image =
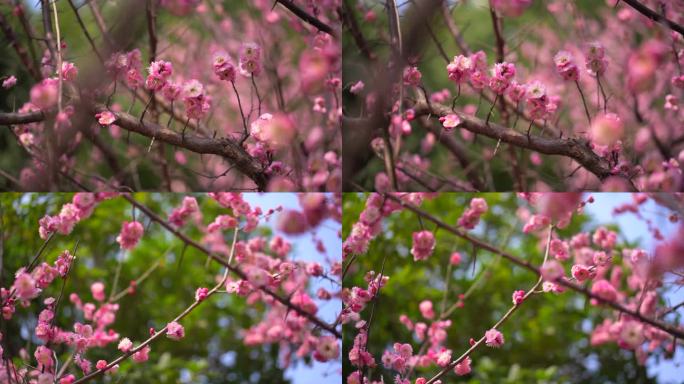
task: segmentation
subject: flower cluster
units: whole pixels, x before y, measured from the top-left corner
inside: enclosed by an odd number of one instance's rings
[[[134,248],[137,244],[142,236],[144,231],[144,227],[140,222],[136,221],[130,222],[123,222],[121,231],[119,235],[116,239],[120,245],[122,249],[126,250],[130,250]]]
[[[255,77],[260,75],[262,68],[261,47],[255,43],[245,43],[240,47],[239,58],[239,68],[241,75],[249,77]]]
[[[426,260],[430,256],[434,250],[435,246],[435,238],[433,233],[427,230],[422,230],[424,231],[414,232],[412,236],[413,238],[413,244],[411,249],[411,253],[414,257],[414,261]]]
[[[471,230],[475,228],[479,222],[482,215],[486,213],[488,209],[488,206],[485,200],[481,198],[473,198],[470,202],[469,208],[466,209],[458,220],[458,225],[468,230]]]

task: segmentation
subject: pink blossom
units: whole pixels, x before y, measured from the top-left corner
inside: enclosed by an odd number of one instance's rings
[[[563,79],[567,81],[577,81],[579,78],[579,70],[577,66],[574,62],[571,54],[567,51],[559,51],[554,57],[554,62],[556,66],[556,69]]]
[[[435,238],[431,231],[424,230],[419,232],[414,232],[412,236],[413,238],[413,245],[411,249],[411,253],[414,257],[414,261],[425,260],[431,255],[434,250],[435,244]]]
[[[523,229],[523,233],[535,232],[547,227],[550,225],[550,220],[547,216],[541,215],[534,215],[530,217],[530,218],[524,226]]]
[[[210,289],[203,287],[201,287],[196,290],[196,292],[195,297],[196,301],[203,301],[208,296],[209,290]]]
[[[594,282],[591,289],[591,293],[601,298],[606,301],[615,301],[618,295],[617,291],[614,286],[606,280],[602,279]],[[599,301],[592,299],[592,304],[596,305]]]
[[[49,369],[53,364],[52,354],[52,350],[42,345],[37,347],[34,353],[37,362],[41,365]]]
[[[177,341],[183,338],[184,338],[185,334],[184,331],[184,327],[180,324],[174,321],[175,322],[168,323],[166,329],[167,327],[167,337],[173,340]]]
[[[445,116],[444,116],[439,119],[446,131],[450,131],[461,123],[461,121],[460,117],[456,114],[451,113]]]
[[[591,137],[594,142],[600,145],[607,145],[609,146],[614,144],[623,137],[624,131],[624,126],[619,116],[613,113],[605,113],[607,114],[602,114],[593,119],[590,129],[591,133]]]
[[[582,282],[591,277],[591,273],[589,268],[587,266],[580,264],[576,264],[572,266],[571,271],[572,276],[579,282]]]
[[[59,384],[72,384],[74,383],[76,379],[74,375],[72,374],[68,374],[60,379]]]
[[[561,261],[566,261],[569,257],[569,247],[567,243],[558,239],[553,239],[550,243],[550,252],[552,256]]]
[[[453,61],[447,65],[448,78],[454,82],[458,84],[462,83],[470,74],[473,68],[473,64],[471,58],[461,55],[457,55],[459,56],[454,56]]]
[[[453,368],[456,375],[460,376],[464,376],[470,373],[471,371],[471,365],[472,359],[468,356],[467,356]]]
[[[73,63],[64,61],[62,64],[61,75],[64,81],[71,81],[75,80],[78,74],[78,69]]]
[[[419,305],[419,309],[420,311],[422,316],[427,319],[433,319],[435,315],[432,302],[428,300],[423,300]]]
[[[96,364],[96,369],[98,370],[102,370],[107,367],[107,362],[104,360],[98,360]]]
[[[105,287],[103,283],[101,282],[96,282],[91,285],[91,290],[93,297],[96,300],[101,302],[105,300]]]
[[[122,227],[121,231],[119,235],[116,239],[120,245],[122,249],[129,250],[133,249],[137,244],[142,236],[143,236],[144,228],[141,223],[137,221],[127,222],[126,221],[122,223]]]
[[[358,81],[351,86],[349,92],[353,94],[359,94],[364,90],[365,86],[364,82],[362,81]]]
[[[458,252],[453,252],[450,256],[450,264],[454,266],[456,266],[460,264],[462,258],[460,253]]]
[[[109,111],[103,111],[105,112],[97,113],[95,117],[100,125],[107,126],[113,124],[117,120],[117,116],[113,113]]]
[[[316,349],[313,354],[314,359],[321,362],[324,362],[336,359],[340,356],[340,346],[337,340],[334,336],[324,336],[319,338],[316,345]]]
[[[622,348],[632,350],[636,349],[642,345],[646,339],[644,333],[644,325],[636,321],[627,320],[623,320],[621,323],[618,340],[618,345]]]
[[[299,235],[305,233],[309,228],[306,218],[302,212],[294,210],[285,210],[277,217],[276,228],[280,231],[289,235]]]
[[[132,349],[133,345],[133,344],[129,338],[124,338],[119,342],[118,347],[118,349],[124,353],[127,353]]]
[[[563,266],[556,260],[552,259],[548,260],[541,266],[540,271],[542,278],[546,281],[552,282],[563,276],[564,276],[564,271]]]
[[[441,367],[446,367],[451,361],[452,351],[447,349],[443,349],[440,353],[437,354],[436,364]]]
[[[139,350],[132,355],[133,362],[140,363],[147,361],[149,358],[150,347],[151,346],[147,345],[145,347]]]
[[[23,268],[17,272],[15,280],[13,286],[12,286],[16,293],[17,298],[21,300],[30,300],[36,297],[40,294],[41,290],[37,287],[36,282],[31,275],[25,272]]]
[[[2,84],[2,88],[7,89],[9,89],[13,87],[17,82],[17,80],[15,76],[12,75],[3,80]]]
[[[608,66],[608,62],[605,58],[605,48],[599,42],[595,42],[589,44],[586,56],[585,64],[588,72],[591,76],[599,76],[604,74]]]
[[[239,55],[239,65],[240,73],[244,76],[250,77],[253,76],[257,76],[262,72],[261,53],[261,47],[255,43],[246,43],[241,45]]]
[[[231,82],[235,82],[237,71],[234,64],[232,60],[228,54],[222,51],[221,51],[214,54],[213,66],[214,72],[219,78],[219,79]]]
[[[497,348],[504,344],[504,337],[502,333],[495,329],[491,329],[485,332],[485,342],[487,346]]]
[[[517,290],[513,292],[512,299],[514,305],[518,305],[522,303],[524,301],[525,295],[526,294],[524,290]]]
[[[30,91],[30,99],[32,104],[41,109],[47,109],[56,105],[58,97],[58,84],[59,82],[57,78],[45,78],[39,83],[33,86]]]
[[[422,76],[420,72],[417,67],[413,66],[409,66],[404,69],[403,80],[405,85],[414,86],[419,86]]]

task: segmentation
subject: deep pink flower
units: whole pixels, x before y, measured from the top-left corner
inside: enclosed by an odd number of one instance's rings
[[[518,305],[522,303],[525,297],[525,293],[526,294],[524,290],[515,290],[512,296],[512,300],[514,305]]]
[[[104,369],[107,365],[107,362],[104,360],[98,360],[96,364],[96,369],[100,370]]]
[[[201,301],[205,299],[208,295],[209,291],[209,289],[204,287],[201,287],[196,290],[196,292],[195,297],[196,301]]]
[[[572,266],[571,271],[572,276],[579,282],[582,282],[591,277],[590,269],[586,266],[581,264],[576,264]]]

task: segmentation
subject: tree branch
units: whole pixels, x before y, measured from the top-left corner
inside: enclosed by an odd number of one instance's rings
[[[382,194],[387,198],[393,200],[421,217],[433,222],[439,227],[467,241],[480,248],[501,256],[505,259],[541,277],[540,269],[528,262],[504,251],[484,241],[474,237],[457,228],[445,223],[436,217],[414,205],[405,202],[399,198],[392,194]],[[658,328],[679,339],[684,338],[684,330],[672,325],[653,319],[649,318],[614,301],[607,300],[593,293],[585,287],[563,278],[559,278],[556,283],[597,301],[613,309],[631,316],[642,322]]]
[[[158,223],[186,244],[198,250],[217,262],[223,265],[243,280],[248,279],[243,271],[236,267],[229,264],[223,258],[218,256],[202,245],[189,238],[159,216],[146,206],[138,202],[128,194],[124,194],[121,196],[144,213],[153,221]],[[283,297],[269,288],[262,285],[259,289],[298,314],[306,318],[316,325],[340,339],[343,338],[341,334],[335,327],[328,324],[323,321],[316,316],[291,303],[289,299]]]
[[[684,27],[678,24],[673,21],[668,19],[647,7],[640,2],[636,0],[621,0],[633,8],[640,13],[650,19],[656,22],[666,26],[684,36]]]
[[[303,9],[290,0],[276,0],[277,3],[279,3],[289,10],[299,18],[304,21],[322,31],[334,37],[337,37],[337,33],[335,32],[333,28],[323,22],[314,16],[309,14]]]
[[[522,133],[492,122],[487,123],[479,118],[462,113],[456,112],[462,122],[460,128],[498,140],[523,148],[531,149],[544,154],[565,156],[574,160],[602,180],[614,175],[607,161],[600,157],[592,151],[587,140],[576,138],[555,139],[532,135],[528,136]],[[417,101],[413,108],[417,116],[430,115],[437,118],[454,112],[447,106],[433,102],[429,103],[422,99]],[[637,188],[628,179],[633,189]]]

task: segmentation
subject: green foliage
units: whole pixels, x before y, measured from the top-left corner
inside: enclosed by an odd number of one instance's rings
[[[101,203],[89,218],[77,224],[72,234],[66,236],[56,235],[44,253],[41,260],[52,263],[64,249],[73,250],[78,241],[77,261],[69,276],[56,322],[61,328],[70,329],[76,321],[84,322],[82,313],[74,309],[68,299],[69,294],[76,293],[86,302],[93,302],[89,286],[98,280],[106,283],[106,294],[110,294],[119,260],[123,255],[117,292],[124,289],[153,265],[160,264],[150,276],[139,285],[136,294],[122,297],[116,321],[111,327],[123,337],[128,337],[136,343],[149,337],[149,327],[159,329],[193,302],[196,287],[212,287],[219,271],[217,263],[207,263],[206,256],[190,248],[186,249],[181,264],[179,260],[184,245],[157,224],[153,224],[139,211],[135,211],[136,218],[145,225],[145,234],[137,247],[124,256],[115,240],[123,220],[130,220],[133,212],[129,203],[122,199],[113,199]],[[262,305],[247,305],[244,299],[218,293],[182,321],[186,331],[185,339],[175,342],[164,337],[153,343],[149,361],[138,365],[129,360],[121,364],[120,373],[113,378],[101,382],[149,383],[174,383],[181,382],[204,383],[287,383],[279,363],[277,346],[247,347],[242,344],[241,331],[255,324],[261,317]],[[29,263],[42,241],[38,235],[38,219],[46,214],[56,214],[63,203],[69,202],[73,194],[0,194],[0,207],[2,250],[2,272],[0,286],[7,287],[13,283],[13,272]],[[17,356],[21,348],[25,347],[32,351],[38,340],[33,337],[33,329],[42,306],[42,300],[36,299],[29,308],[18,307],[14,318],[10,322],[2,320],[4,356]],[[180,203],[182,195],[136,194],[135,198],[165,218]],[[93,348],[85,356],[94,362],[101,358],[110,361],[119,356],[115,343],[105,348]],[[206,221],[227,211],[210,198],[198,198]],[[56,279],[40,297],[58,297],[62,279]],[[72,351],[60,345],[56,350],[59,361],[64,362]],[[193,239],[200,239],[200,232],[191,225],[182,231]]]
[[[475,249],[467,242],[443,230],[436,231],[436,250],[428,260],[415,262],[410,254],[411,234],[422,229],[435,230],[435,225],[406,210],[392,215],[383,221],[383,230],[371,243],[367,254],[358,256],[345,278],[344,287],[368,287],[363,278],[365,273],[372,270],[379,272],[385,256],[385,274],[390,278],[388,284],[382,288],[375,309],[368,349],[375,357],[379,367],[372,371],[372,378],[378,381],[383,374],[385,382],[392,382],[391,372],[381,367],[380,355],[395,342],[410,342],[416,352],[420,344],[399,321],[399,315],[405,314],[414,322],[423,321],[417,306],[424,299],[432,300],[438,315],[444,298],[447,309],[458,301],[458,295],[466,293],[474,285],[462,308],[456,309],[449,318],[452,322],[446,343],[456,357],[469,348],[468,339],[481,337],[511,306],[511,295],[514,290],[531,288],[536,281],[536,276],[487,251]],[[473,374],[463,378],[450,374],[444,382],[495,383],[620,383],[653,382],[631,354],[612,345],[595,347],[589,346],[589,331],[603,319],[603,309],[590,306],[582,296],[569,292],[559,295],[547,294],[531,296],[500,329],[507,340],[501,349],[482,347],[472,355]],[[521,202],[514,194],[478,194],[486,199],[490,209],[472,234],[518,257],[539,265],[543,259],[543,246],[536,237],[522,234],[522,223],[517,219],[516,212]],[[454,225],[474,194],[443,194],[423,202],[422,208],[447,223]],[[364,207],[366,196],[362,194],[345,194],[343,232],[345,239]],[[576,215],[570,225],[558,233],[565,238],[582,230],[592,229],[597,226],[590,217]],[[344,377],[354,370],[346,357],[356,332],[351,324],[344,327]],[[463,257],[461,265],[454,267],[450,276],[449,289],[446,293],[445,279],[450,253],[458,251]],[[418,376],[431,377],[439,371],[435,366],[415,370]],[[361,313],[363,320],[368,320],[372,303]]]

